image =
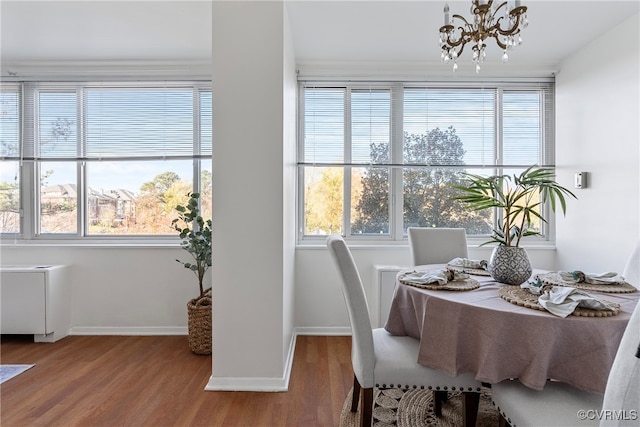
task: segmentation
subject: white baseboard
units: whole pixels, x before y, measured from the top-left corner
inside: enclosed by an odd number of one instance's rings
[[[69,332],[69,335],[106,335],[129,336],[145,336],[168,335],[188,335],[188,327],[173,327],[169,326],[167,327],[72,327]]]
[[[288,391],[288,387],[293,361],[296,341],[298,335],[295,330],[291,339],[285,364],[283,377],[279,378],[274,378],[262,377],[258,378],[240,377],[221,377],[211,376],[205,388],[206,391],[246,391],[269,392],[284,392]]]
[[[347,326],[348,327],[296,327],[296,335],[326,336],[351,336],[351,328]]]
[[[265,392],[284,392],[288,391],[288,378],[272,378],[224,377],[214,377],[213,374],[210,378],[208,383],[205,387],[204,391],[242,391]]]
[[[351,335],[351,329],[348,327],[303,327],[301,328],[295,328],[291,341],[284,370],[284,375],[280,378],[258,378],[236,377],[221,377],[211,376],[205,388],[208,391],[247,391],[270,392],[283,392],[288,390],[289,381],[294,358],[295,344],[298,336],[303,335],[336,336]]]
[[[146,336],[167,335],[188,335],[188,331],[187,327],[169,327],[72,327],[69,331],[68,335],[81,335],[85,336],[92,335]],[[297,327],[295,330],[295,335],[326,336],[351,336],[351,331],[350,327]]]

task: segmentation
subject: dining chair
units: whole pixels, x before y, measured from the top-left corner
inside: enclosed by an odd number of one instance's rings
[[[627,261],[626,265],[623,272],[623,276],[627,282],[640,289],[640,243],[638,243],[632,252],[630,256]]]
[[[327,246],[340,274],[343,294],[346,304],[352,332],[352,363],[354,375],[351,412],[356,412],[360,401],[361,415],[361,426],[370,426],[372,421],[373,401],[373,389],[400,388],[405,390],[418,388],[434,391],[434,412],[440,417],[442,401],[446,399],[447,391],[463,391],[463,424],[470,427],[475,425],[479,401],[479,394],[482,384],[470,373],[453,376],[441,371],[423,366],[417,363],[419,348],[419,340],[406,336],[395,336],[390,334],[383,328],[372,329],[367,301],[360,275],[350,250],[341,235],[333,234],[327,237]]]
[[[640,302],[634,310],[622,338],[609,374],[604,395],[588,393],[558,381],[549,381],[541,392],[524,387],[518,380],[509,380],[492,385],[492,399],[500,414],[500,426],[509,425],[513,427],[536,426],[627,426],[639,426],[640,420]],[[600,321],[596,318],[592,321]]]
[[[463,228],[445,228],[423,227],[409,227],[407,231],[413,263],[413,265],[438,264],[446,263],[457,257],[468,258],[468,253],[466,235],[466,230]]]

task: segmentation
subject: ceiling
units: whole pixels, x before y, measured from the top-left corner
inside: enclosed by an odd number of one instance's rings
[[[440,63],[439,28],[444,22],[443,8],[445,3],[449,3],[451,16],[456,13],[469,18],[471,1],[445,0],[419,1],[307,1],[289,2],[288,9],[298,63],[345,62],[391,63],[421,66],[428,65],[451,72],[451,65]],[[487,58],[483,70],[490,68],[551,71],[557,71],[562,60],[609,29],[638,13],[640,1],[557,1],[523,0],[522,4],[528,6],[529,27],[522,31],[523,44],[509,53],[510,60],[506,65],[501,62],[502,53],[495,43],[488,43]],[[458,61],[460,67],[458,73],[474,69],[468,47]]]
[[[211,61],[211,1],[174,0],[170,1],[60,1],[0,0],[2,61],[9,63],[35,61],[104,61],[125,60],[185,61],[190,60]],[[443,24],[443,4],[448,1],[452,14],[469,15],[470,0],[382,1],[322,1],[300,0],[286,2],[297,62],[303,66],[316,66],[320,64],[357,64],[382,67],[422,67],[426,65],[450,72],[450,65],[439,63],[438,28]],[[522,0],[528,7],[530,26],[522,32],[523,44],[511,52],[509,63],[502,64],[500,51],[490,43],[485,69],[556,71],[564,58],[614,26],[639,12],[640,1],[556,1]],[[473,69],[468,49],[459,61],[460,72]]]

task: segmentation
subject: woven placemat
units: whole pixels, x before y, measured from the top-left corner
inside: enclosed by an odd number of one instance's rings
[[[569,282],[562,280],[561,276],[556,272],[549,272],[551,273],[539,274],[538,277],[543,283],[558,286],[563,286],[572,287],[580,289],[608,293],[630,293],[638,291],[634,286],[626,282],[622,282],[614,284],[593,284],[581,282],[576,283],[574,282]]]
[[[432,283],[428,284],[413,282],[400,278],[399,281],[403,284],[420,288],[424,289],[435,290],[460,291],[468,291],[476,289],[480,287],[479,282],[475,280],[470,278],[466,279],[462,279],[454,281],[450,281],[443,285],[436,283]]]
[[[499,293],[501,298],[513,304],[542,311],[547,311],[538,302],[538,295],[533,294],[527,290],[517,286],[511,286],[507,285],[500,288]],[[571,314],[575,316],[592,317],[609,317],[617,315],[622,310],[619,304],[606,301],[605,302],[614,309],[612,311],[606,310],[598,310],[580,307],[576,307],[574,311]]]
[[[469,268],[459,266],[455,266],[447,264],[446,268],[455,271],[472,275],[485,276],[490,276],[490,273],[486,270],[483,269]]]

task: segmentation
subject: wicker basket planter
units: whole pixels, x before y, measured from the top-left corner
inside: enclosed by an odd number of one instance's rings
[[[207,355],[212,354],[212,304],[210,296],[197,299],[191,299],[187,305],[188,311],[188,338],[189,346],[193,353]]]

